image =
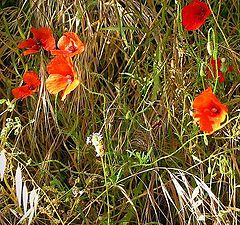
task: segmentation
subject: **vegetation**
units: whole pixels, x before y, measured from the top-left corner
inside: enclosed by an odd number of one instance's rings
[[[0,149],[1,169],[6,161],[6,167],[0,185],[0,224],[53,224],[135,224],[184,225],[190,224],[233,225],[239,224],[240,150],[239,138],[240,134],[240,77],[239,72],[240,54],[240,2],[236,0],[223,1],[205,0],[212,12],[202,27],[195,31],[186,31],[182,25],[181,9],[188,1],[169,0],[161,1],[113,0],[115,1],[87,0],[83,1],[33,0],[27,1],[19,0],[11,5],[10,1],[1,3],[0,44]],[[17,45],[30,36],[31,26],[38,27],[50,27],[57,41],[67,31],[76,32],[85,45],[85,51],[73,58],[80,85],[61,102],[61,95],[52,95],[46,89],[44,82],[48,76],[46,66],[53,57],[47,52],[24,56]],[[205,89],[211,85],[216,95],[228,108],[228,118],[220,130],[208,135],[202,132],[192,116],[192,101]],[[29,69],[38,72],[42,84],[36,94],[22,100],[15,100],[10,90],[22,85],[22,74]],[[207,76],[211,57],[210,53],[221,60],[224,82],[218,82],[217,78]]]

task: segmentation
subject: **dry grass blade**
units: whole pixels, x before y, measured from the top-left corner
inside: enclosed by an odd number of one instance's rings
[[[7,160],[5,155],[5,151],[3,149],[0,153],[0,171],[1,181],[3,181],[4,176],[4,172],[6,168]]]
[[[20,207],[21,207],[22,201],[22,189],[23,185],[22,174],[22,172],[20,167],[19,164],[16,170],[15,180],[16,190],[16,194],[19,206]]]
[[[23,196],[23,207],[24,215],[25,215],[27,211],[28,199],[28,192],[26,184],[26,182],[24,182],[23,189],[22,198]]]

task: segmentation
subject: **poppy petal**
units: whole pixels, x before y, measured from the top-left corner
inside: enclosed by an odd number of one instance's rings
[[[56,50],[52,50],[50,51],[52,55],[57,55],[55,56],[61,55],[65,57],[71,57],[71,53],[70,55],[69,51],[65,50],[54,49]]]
[[[30,50],[25,50],[23,53],[24,56],[31,54],[34,54],[39,52],[39,50],[29,49]]]
[[[49,51],[55,49],[55,40],[53,36],[52,30],[51,29],[46,27],[42,27],[37,29],[33,27],[29,30],[33,33],[34,39],[41,42],[41,46],[46,50]]]
[[[227,111],[227,107],[221,103],[220,102],[214,94],[213,95],[212,89],[213,88],[209,87],[208,88],[195,98],[194,102],[193,103],[193,108],[200,109],[199,111],[202,112],[206,107],[207,106],[211,106],[211,104],[219,106],[225,111]]]
[[[205,2],[201,2],[198,0],[194,0],[193,2],[183,7],[182,12],[182,23],[185,29],[189,31],[198,29],[204,24],[207,17],[211,15],[211,12],[208,6]]]
[[[41,83],[40,82],[39,77],[38,79],[38,74],[33,71],[27,71],[29,72],[25,72],[23,76],[23,80],[29,87],[30,85],[30,89],[34,90],[38,87],[39,87]]]
[[[17,45],[17,47],[21,49],[24,48],[30,48],[37,44],[35,40],[31,38],[30,38],[26,40]]]
[[[205,132],[209,134],[210,134],[212,133],[214,129],[213,128],[213,124],[214,122],[208,119],[210,118],[206,117],[203,116],[203,118],[202,116],[199,122],[200,130]]]
[[[221,83],[223,83],[225,79],[224,80],[224,76],[222,72],[220,71],[218,71],[219,81]]]
[[[213,93],[211,87],[209,87],[194,99],[193,104],[194,113],[193,115],[194,119],[200,126],[200,130],[205,132],[208,134],[212,134],[212,133],[220,128],[221,124],[225,120],[228,110],[227,106],[221,103]]]
[[[216,69],[216,64],[217,64],[217,68],[220,69],[221,67],[221,62],[220,58],[217,58],[217,63],[216,61],[216,60],[213,59],[213,57],[210,59],[210,63],[214,69],[215,71]]]
[[[216,78],[217,74],[219,78],[219,82],[221,83],[224,82],[225,78],[224,80],[224,76],[220,69],[221,69],[222,64],[220,58],[219,58],[216,60],[215,61],[212,57],[210,60],[210,66],[212,70],[211,71],[208,67],[207,70],[207,78],[211,78],[212,77]],[[216,68],[217,65],[217,70]]]
[[[66,76],[68,75],[75,76],[76,72],[73,67],[73,64],[70,58],[63,57],[62,55],[58,56],[57,56],[52,59],[47,66],[47,72],[50,74],[60,74]]]
[[[35,39],[40,40],[43,38],[45,39],[47,36],[47,38],[51,36],[52,36],[52,30],[50,28],[44,27],[39,28],[31,27],[30,31],[32,32]]]
[[[62,101],[65,100],[66,96],[76,88],[79,84],[80,83],[78,79],[76,79],[70,84],[69,84],[63,92],[62,98],[61,99]]]
[[[201,112],[203,108],[204,110],[205,105],[211,104],[210,103],[211,99],[209,98],[204,97],[207,96],[211,95],[212,91],[212,88],[210,87],[206,89],[206,90],[196,97],[193,103],[193,108],[196,109],[194,108],[198,109],[202,109],[199,111]]]
[[[72,81],[68,76],[66,76],[59,74],[52,74],[47,78],[46,83],[46,87],[50,94],[56,94],[61,91],[65,89]]]
[[[228,72],[231,72],[229,73],[233,72],[233,66],[229,65],[228,68]]]
[[[60,50],[57,50],[51,51],[51,54],[56,55],[63,54],[64,56],[71,57],[77,54],[79,54],[83,52],[85,48],[84,44],[82,42],[76,33],[72,32],[65,32],[61,38],[59,40],[57,45]]]
[[[16,88],[15,87],[12,91],[13,96],[17,99],[23,99],[33,94],[33,93],[32,89],[31,91],[28,85],[26,85]]]
[[[221,127],[221,122],[222,124],[225,120],[227,115],[227,111],[228,110],[224,111],[217,117],[213,119],[212,118],[213,123],[212,128],[213,128],[213,132],[217,130]]]
[[[43,47],[46,51],[50,51],[56,48],[56,43],[54,37],[51,37],[49,38],[44,41],[43,41],[42,45]]]

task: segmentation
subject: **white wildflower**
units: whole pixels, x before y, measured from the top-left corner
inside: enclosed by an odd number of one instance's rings
[[[87,137],[86,143],[89,144],[91,144],[91,136]]]
[[[20,119],[17,117],[15,117],[14,127],[15,131],[14,129],[14,135],[18,135],[20,132],[22,127]]]
[[[102,157],[104,154],[104,150],[102,141],[103,137],[100,133],[94,133],[88,137],[87,136],[87,140],[86,143],[88,144],[92,144],[95,148],[96,153],[96,157]]]
[[[226,58],[221,58],[221,62],[224,63],[226,62]]]

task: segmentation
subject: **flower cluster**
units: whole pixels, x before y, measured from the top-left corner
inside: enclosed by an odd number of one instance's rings
[[[94,133],[88,137],[87,138],[87,139],[86,143],[88,144],[92,144],[95,148],[96,153],[96,157],[102,157],[104,155],[104,151],[103,142],[102,143],[103,135],[102,137],[101,133],[97,132],[99,133]]]
[[[219,58],[216,60],[213,59],[215,58],[211,58],[210,61],[210,66],[211,70],[208,69],[207,77],[209,78],[213,77],[215,78],[219,78],[219,82],[221,83],[224,82],[224,76],[221,70],[221,59]]]
[[[194,119],[200,126],[200,130],[205,132],[207,134],[211,134],[217,130],[221,128],[221,123],[225,121],[227,114],[228,110],[227,106],[221,103],[214,94],[211,87],[209,87],[195,98],[192,105],[194,111],[193,115]],[[205,22],[208,17],[212,14],[210,8],[206,3],[199,0],[194,0],[189,4],[182,8],[182,24],[186,31],[191,31],[196,30],[200,28]],[[230,67],[224,71],[222,66],[222,62],[220,58],[215,59],[211,57],[209,65],[207,69],[207,78],[211,78],[213,77],[219,80],[220,83],[224,82],[224,76],[223,72],[230,71],[228,72],[232,72],[232,67]]]
[[[225,61],[225,58],[217,58],[215,61],[213,57],[210,60],[209,67],[207,69],[207,78],[213,78],[211,77],[218,78],[219,82],[222,83],[225,81],[224,74],[224,72],[229,72],[229,73],[233,72],[233,67],[231,66],[226,67],[223,62]]]
[[[26,49],[23,53],[24,56],[37,53],[42,49],[47,51],[51,53],[54,57],[47,66],[47,71],[49,75],[46,81],[46,87],[50,94],[57,94],[62,91],[62,96],[61,100],[64,100],[68,94],[72,91],[79,85],[79,81],[77,77],[77,73],[75,69],[73,64],[72,57],[83,52],[85,47],[81,40],[79,38],[77,34],[73,32],[65,32],[59,40],[57,44],[58,49],[56,49],[56,42],[54,38],[53,34],[50,28],[43,27],[38,29],[33,27],[30,30],[33,35],[33,37],[26,40],[19,44],[17,47],[21,49]],[[33,94],[41,84],[37,73],[33,71],[26,71],[23,76],[23,80],[26,84],[20,87],[13,89],[12,93],[16,99],[23,99]]]

